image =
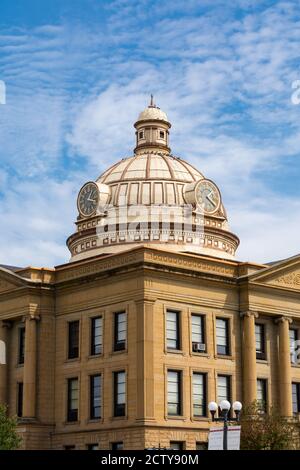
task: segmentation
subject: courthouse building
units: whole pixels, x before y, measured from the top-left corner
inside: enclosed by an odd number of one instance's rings
[[[220,191],[214,182],[185,160],[173,155],[169,146],[170,123],[165,113],[151,101],[150,105],[139,115],[135,128],[136,144],[133,156],[121,159],[94,181],[88,183],[79,191],[76,230],[66,241],[72,256],[68,262],[54,268],[19,267],[0,266],[0,341],[6,345],[7,361],[0,366],[0,403],[7,403],[9,415],[18,415],[18,427],[25,449],[141,449],[161,446],[177,449],[201,449],[207,440],[210,419],[207,406],[210,401],[239,400],[245,405],[257,399],[263,409],[275,403],[285,417],[300,412],[300,366],[290,353],[290,346],[298,337],[300,326],[300,256],[266,264],[238,261],[235,256],[240,240],[230,230]]]

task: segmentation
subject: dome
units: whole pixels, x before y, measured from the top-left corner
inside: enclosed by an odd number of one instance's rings
[[[140,113],[138,117],[138,121],[160,120],[161,121],[169,122],[166,113],[161,110],[160,108],[154,106],[150,106]]]
[[[151,95],[151,98],[149,106],[142,111],[139,115],[137,121],[137,122],[144,121],[150,121],[155,120],[164,121],[168,123],[169,123],[168,117],[167,116],[165,112],[155,105],[153,99],[153,95]]]
[[[234,259],[239,240],[229,229],[226,213],[219,190],[213,181],[206,179],[202,173],[185,160],[173,155],[169,146],[169,132],[171,125],[165,113],[153,104],[153,96],[149,106],[140,114],[135,125],[136,145],[133,156],[122,159],[103,172],[96,180],[87,182],[79,192],[77,203],[78,207],[77,232],[70,236],[67,242],[73,262],[93,256],[119,252],[143,244],[173,251],[203,254],[230,259]]]

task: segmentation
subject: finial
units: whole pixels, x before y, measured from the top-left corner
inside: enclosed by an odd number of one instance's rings
[[[153,99],[153,94],[151,94],[150,106],[149,104],[150,107],[155,107]]]

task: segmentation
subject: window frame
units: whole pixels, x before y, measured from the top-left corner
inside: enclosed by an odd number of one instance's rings
[[[167,369],[167,416],[170,417],[182,417],[183,415],[183,401],[182,384],[183,380],[182,375],[183,377],[183,371],[181,370],[175,369],[169,368],[171,369]],[[169,393],[173,393],[175,392],[170,392],[169,387],[169,374],[172,373],[176,374],[177,379],[176,384],[177,382],[177,389],[176,394],[178,397],[178,401],[176,402],[171,402],[169,399]],[[169,406],[171,405],[176,406],[176,413],[170,412]]]
[[[300,413],[300,382],[292,382],[292,399],[293,415],[296,415]],[[294,395],[294,387],[296,387],[296,401],[297,411],[294,411],[294,399],[293,401]]]
[[[166,343],[166,347],[167,351],[181,351],[181,327],[180,323],[181,319],[181,312],[177,310],[168,308],[166,311],[166,321],[165,325]],[[176,326],[175,330],[176,335],[175,339],[173,338],[169,338],[168,336],[168,332],[170,331],[174,331],[167,327],[170,321],[168,318],[169,314],[175,315],[176,321],[174,322]],[[170,346],[168,343],[170,341],[175,341],[175,347]]]
[[[206,334],[206,315],[201,313],[191,312],[190,319],[191,342],[192,353],[204,354],[207,353]],[[193,335],[198,333],[193,333],[193,318],[198,316],[201,320],[201,326],[200,324],[201,332],[201,341],[193,341]],[[204,344],[206,348],[202,351],[194,351],[194,344],[198,344],[196,343]]]
[[[90,355],[93,356],[98,356],[103,354],[103,323],[104,325],[103,315],[100,315],[96,316],[90,317],[90,330],[91,334],[90,341]],[[96,328],[95,323],[97,320],[101,320],[100,328],[101,330],[101,334],[97,335],[95,335],[95,331],[97,327]],[[101,338],[101,343],[99,344],[96,343],[96,338]],[[97,347],[101,347],[100,348],[99,352],[95,351]]]
[[[204,418],[207,417],[207,381],[208,381],[207,377],[207,373],[195,370],[193,370],[191,375],[192,381],[192,385],[191,389],[192,393],[192,417],[196,419],[200,418]],[[195,409],[194,392],[194,376],[198,376],[196,375],[202,376],[202,381],[203,388],[202,392],[203,396],[202,413],[200,414],[195,414],[194,409]]]
[[[24,365],[25,359],[25,340],[26,330],[25,326],[22,326],[18,328],[18,365]]]
[[[217,356],[231,356],[231,351],[230,330],[231,325],[230,321],[230,318],[226,317],[218,316],[216,318],[215,332],[216,336],[216,350]],[[225,329],[225,339],[226,343],[225,348],[225,352],[221,352],[218,347],[224,347],[223,345],[219,345],[218,342],[218,320],[223,321],[226,326]]]
[[[22,418],[23,416],[23,406],[24,390],[24,386],[23,382],[17,382],[17,413],[16,413],[18,418]]]
[[[67,414],[66,412],[67,418],[67,423],[71,423],[76,422],[79,420],[79,401],[80,395],[79,390],[80,392],[79,385],[79,378],[74,376],[75,377],[71,377],[67,378]],[[72,391],[71,383],[76,381],[77,383],[77,408],[71,408],[71,404],[73,399],[72,396]]]
[[[122,370],[114,371],[113,374],[113,415],[115,418],[126,417],[126,413],[127,391],[127,377],[126,370],[124,369]],[[123,392],[119,392],[118,389],[121,383],[124,383],[124,402],[120,403],[118,401],[118,396],[123,394]],[[119,374],[124,374],[124,382],[119,383],[117,378],[121,375]]]
[[[90,403],[89,410],[89,419],[92,420],[100,420],[102,419],[103,409],[102,403],[103,391],[103,381],[101,372],[96,374],[93,374],[89,376],[89,405]],[[95,405],[95,399],[97,399],[97,396],[95,394],[95,385],[94,383],[97,378],[101,379],[100,380],[99,404],[100,405],[96,406]],[[96,416],[95,409],[99,408],[100,410],[100,415]]]
[[[68,360],[70,360],[79,359],[80,343],[80,320],[76,319],[78,320],[72,320],[67,322],[68,334],[68,341],[67,345],[68,349],[67,352]],[[75,346],[70,343],[74,340],[72,340],[72,335],[75,332],[71,332],[71,327],[75,325],[77,325],[77,346]]]
[[[126,351],[127,347],[127,334],[128,322],[128,318],[126,310],[115,312],[114,311],[113,318],[114,323],[113,330],[114,334],[113,343],[113,351],[116,352]],[[121,315],[124,315],[125,319],[125,330],[119,330],[119,326],[121,322],[120,323],[119,319]],[[118,339],[119,335],[122,331],[125,331],[125,340],[122,340]]]
[[[259,360],[266,360],[266,325],[263,323],[256,323],[255,321],[255,334],[256,354],[256,359]],[[260,342],[262,346],[261,350],[257,349],[257,328],[259,329],[260,341]]]
[[[257,403],[260,411],[264,413],[267,413],[268,405],[268,379],[259,377],[257,377]],[[263,402],[261,407],[260,405],[260,400],[258,397],[258,384],[260,381],[263,385],[262,389],[264,404]]]

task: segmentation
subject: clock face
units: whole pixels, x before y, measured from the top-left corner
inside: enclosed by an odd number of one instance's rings
[[[195,194],[198,207],[204,212],[208,214],[212,214],[216,212],[219,208],[221,203],[221,198],[219,190],[213,182],[209,180],[201,180],[197,186]]]
[[[99,201],[99,193],[98,186],[94,182],[90,182],[85,184],[82,188],[79,193],[77,205],[78,205],[78,209],[80,213],[83,217],[87,217],[93,215],[96,211]]]

